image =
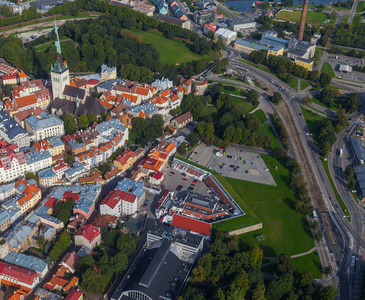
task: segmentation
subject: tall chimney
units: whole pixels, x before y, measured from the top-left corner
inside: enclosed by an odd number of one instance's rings
[[[298,35],[298,40],[302,41],[303,39],[303,37],[305,26],[306,17],[307,11],[309,0],[304,0],[304,2],[302,12],[299,28]]]

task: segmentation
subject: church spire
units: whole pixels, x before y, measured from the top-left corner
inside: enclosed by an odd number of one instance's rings
[[[55,21],[55,28],[54,28],[56,36],[55,39],[55,48],[57,49],[55,49],[58,54],[62,55],[61,50],[60,42],[59,39],[58,30],[56,22],[56,19]]]
[[[66,69],[67,71],[67,65],[64,64],[64,59],[63,61],[62,55],[59,37],[58,32],[57,24],[55,19],[54,32],[55,30],[55,63],[51,70],[52,71],[63,73]]]

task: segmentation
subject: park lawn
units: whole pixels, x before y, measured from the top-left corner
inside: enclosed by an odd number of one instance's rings
[[[262,122],[260,123],[265,123],[267,120],[267,118],[263,110],[261,109],[256,110],[254,113],[253,111],[253,115],[254,115]]]
[[[336,188],[329,170],[328,163],[328,161],[326,161],[322,160],[322,163],[328,178],[335,195],[336,199],[338,202],[345,216],[348,218],[349,222],[351,222],[351,217],[347,207],[343,200],[338,192],[337,188]]]
[[[245,113],[246,114],[256,108],[250,103],[248,102],[243,98],[240,98],[231,96],[231,98],[233,102],[239,104],[243,109]]]
[[[340,107],[338,102],[335,100],[333,101],[334,105],[331,107],[329,107],[324,104],[318,99],[314,97],[312,98],[312,102],[316,104],[329,109],[335,111],[339,111]]]
[[[347,24],[349,19],[349,15],[343,15],[340,22],[342,24]]]
[[[326,118],[315,113],[301,106],[301,111],[309,129],[309,131],[312,135],[313,133],[313,140],[317,146],[318,144],[319,146],[319,139],[318,135],[319,127],[321,122],[326,119]]]
[[[363,1],[359,1],[357,5],[356,10],[357,13],[361,13],[361,12],[365,11],[365,2]]]
[[[360,14],[355,14],[353,18],[352,24],[354,25],[358,25],[365,26],[365,23],[361,23],[362,17],[362,15]],[[358,3],[362,3],[364,2],[360,2]]]
[[[262,154],[263,158],[271,172],[278,186],[272,186],[249,182],[230,178],[225,178],[229,184],[237,193],[244,202],[263,224],[263,228],[252,232],[240,235],[240,239],[242,243],[242,247],[248,250],[254,246],[258,245],[263,247],[265,256],[277,256],[282,253],[292,255],[301,253],[310,250],[314,244],[307,220],[304,216],[294,211],[295,204],[298,200],[298,197],[289,187],[291,180],[291,174],[281,163],[271,156]],[[261,241],[257,241],[256,236],[265,234],[265,240]],[[212,226],[217,229],[224,230],[215,224]],[[224,224],[222,221],[219,225]]]
[[[202,116],[200,117],[204,117],[212,115],[216,113],[217,113],[217,109],[213,106],[210,106],[206,105],[203,110]]]
[[[299,274],[308,271],[312,273],[314,279],[321,279],[322,277],[322,267],[319,256],[314,252],[311,253],[307,255],[291,259],[293,263],[297,266]]]
[[[312,84],[312,82],[304,80],[301,80],[300,85],[300,89],[303,90]]]
[[[103,292],[106,292],[109,288],[111,284],[114,277],[113,274],[109,274],[107,275],[103,275],[101,279]]]
[[[297,91],[298,89],[298,79],[296,77],[292,77],[292,80],[289,82],[288,83],[287,76],[288,75],[281,75],[275,74],[279,79],[287,84],[293,89]]]
[[[307,11],[306,23],[313,25],[321,25],[325,23],[325,21],[329,19],[328,15],[326,13],[322,13],[313,11]],[[292,22],[298,22],[300,21],[302,10],[298,10],[293,12],[287,11],[281,11],[277,14],[276,19]]]
[[[265,136],[267,136],[271,138],[272,143],[270,147],[272,149],[274,149],[278,147],[281,148],[281,145],[278,139],[277,139],[271,126],[269,122],[268,124],[266,124],[260,132],[261,133],[263,132]]]
[[[332,78],[335,77],[335,74],[332,67],[329,62],[324,62],[321,68],[321,73],[325,73],[329,74]]]
[[[241,95],[240,93],[240,89],[239,89],[232,85],[226,83],[225,85],[220,86],[220,91],[224,93],[227,93],[235,95]],[[231,87],[227,89],[227,86],[229,87]],[[230,88],[235,88],[233,89],[229,90],[231,89]]]
[[[174,39],[168,39],[164,37],[161,33],[150,30],[151,31],[132,30],[142,36],[142,41],[145,43],[154,45],[160,53],[160,61],[171,64],[179,64],[193,61],[194,60],[198,60],[204,58],[210,60],[211,58],[207,55],[201,56],[203,55],[194,54],[182,41]]]

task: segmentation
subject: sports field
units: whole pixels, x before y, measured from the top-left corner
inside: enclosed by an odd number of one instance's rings
[[[263,224],[263,228],[252,232],[240,235],[241,244],[245,249],[249,249],[255,245],[259,245],[263,247],[265,256],[277,256],[282,253],[293,255],[308,251],[315,245],[305,216],[295,212],[294,207],[298,198],[289,187],[291,179],[289,171],[282,166],[276,159],[268,155],[262,155],[278,186],[276,187],[238,180],[237,179],[225,178],[225,180],[240,197],[244,203]],[[223,222],[213,225],[216,229],[229,231],[229,219],[226,224]],[[257,241],[256,236],[265,234],[265,240],[261,241]],[[241,217],[243,221],[245,217]]]
[[[160,61],[171,64],[179,64],[201,59],[201,58],[212,59],[207,55],[202,56],[191,52],[187,45],[185,45],[182,41],[175,39],[169,39],[164,37],[161,33],[150,30],[151,31],[133,30],[141,36],[144,43],[152,44],[156,47],[160,54]]]
[[[326,13],[322,13],[313,11],[307,11],[306,23],[313,25],[322,25],[326,22],[325,21],[329,19],[328,15]],[[277,14],[276,19],[292,22],[299,22],[300,20],[301,14],[301,10],[297,10],[299,11],[292,11],[294,12],[286,11],[281,11]]]

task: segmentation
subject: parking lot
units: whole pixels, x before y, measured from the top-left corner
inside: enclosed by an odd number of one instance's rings
[[[179,172],[169,166],[164,169],[165,175],[164,180],[162,186],[166,189],[174,191],[175,195],[179,198],[185,196],[188,191],[196,192],[196,193],[204,195],[210,195],[211,192],[204,182],[199,181],[195,181],[194,179],[187,176],[184,176]],[[180,191],[176,190],[179,186]]]
[[[50,35],[53,28],[46,28],[48,29],[37,30],[26,32],[20,33],[19,32],[18,37],[22,39],[23,43],[31,42],[32,41],[43,35],[48,36]]]
[[[228,177],[248,181],[269,185],[276,185],[275,181],[260,154],[237,149],[233,147],[229,147],[226,151],[226,154],[221,156],[216,156],[215,153],[220,150],[215,147],[202,144],[195,148],[189,159],[191,161],[202,165],[220,173],[225,177]]]

